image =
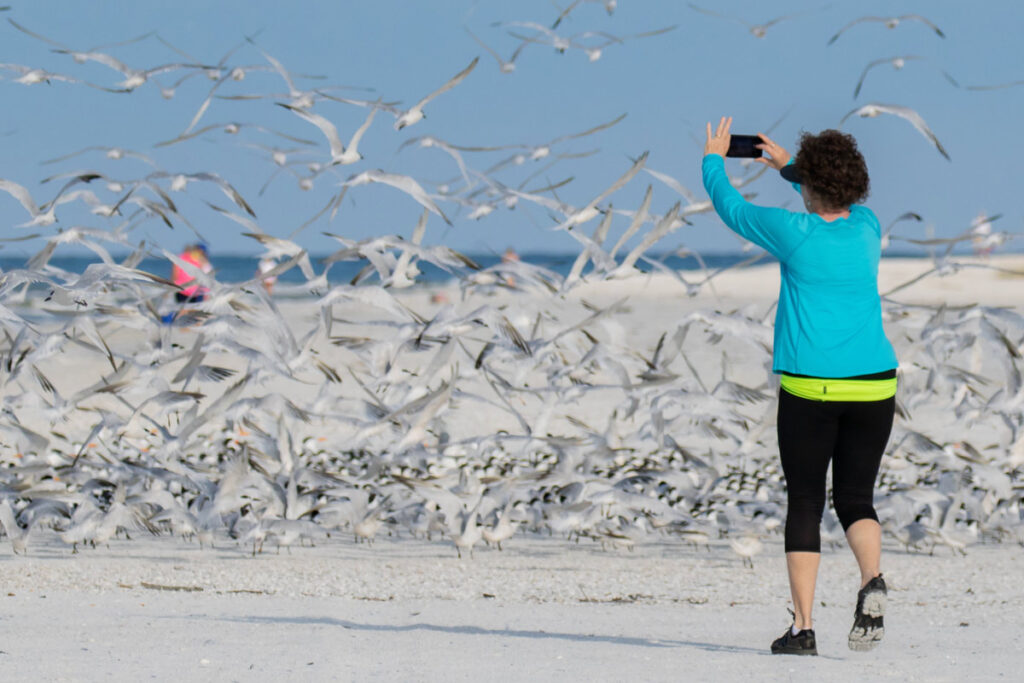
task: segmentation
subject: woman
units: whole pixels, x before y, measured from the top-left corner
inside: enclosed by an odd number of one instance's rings
[[[820,555],[820,523],[825,504],[827,471],[831,460],[833,473],[833,504],[860,569],[861,581],[848,647],[855,650],[871,650],[882,638],[887,589],[880,573],[881,530],[873,505],[873,488],[892,425],[895,403],[897,359],[883,329],[877,276],[880,253],[880,225],[873,212],[860,204],[868,194],[869,182],[866,165],[852,136],[834,130],[802,135],[796,158],[762,133],[762,162],[776,169],[800,191],[807,213],[751,205],[731,184],[724,170],[724,156],[729,146],[731,118],[723,117],[714,134],[708,122],[702,179],[717,213],[730,229],[772,253],[780,262],[781,282],[774,337],[773,371],[781,375],[777,423],[780,457],[787,486],[788,506],[785,530],[785,550],[794,611],[794,625],[771,645],[775,654],[817,654],[811,614]]]
[[[198,303],[203,301],[208,291],[206,287],[202,286],[194,275],[175,263],[172,267],[172,282],[180,288],[175,294],[177,303]],[[212,273],[212,266],[208,257],[208,248],[202,243],[188,245],[179,256],[182,261],[192,266],[198,271],[204,273]]]

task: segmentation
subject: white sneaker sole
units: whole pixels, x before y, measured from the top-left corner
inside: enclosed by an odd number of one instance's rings
[[[884,627],[872,628],[859,628],[854,626],[848,637],[848,648],[854,651],[870,651],[878,645],[884,636]],[[874,618],[880,618],[884,616],[887,604],[887,594],[881,591],[871,591],[865,595],[862,610],[864,615]]]

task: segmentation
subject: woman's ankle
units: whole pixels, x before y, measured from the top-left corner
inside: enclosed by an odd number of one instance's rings
[[[870,574],[862,574],[861,579],[861,588],[864,588],[869,582],[875,578],[883,576],[879,570],[875,572]]]
[[[813,630],[813,622],[804,622],[798,625],[795,621],[791,629],[791,634],[795,629],[796,633],[792,633],[795,635],[801,631],[806,630]]]

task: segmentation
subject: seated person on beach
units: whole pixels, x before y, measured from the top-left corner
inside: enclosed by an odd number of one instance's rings
[[[520,262],[520,257],[519,255],[512,246],[508,246],[502,256],[501,261],[502,264],[514,264]],[[515,276],[510,274],[505,277],[506,284],[510,287],[514,287],[516,282]]]
[[[194,276],[175,263],[172,267],[172,282],[180,288],[175,294],[176,302],[181,303],[195,303],[203,301],[208,290],[197,282]],[[208,258],[208,250],[205,245],[197,243],[187,246],[179,256],[181,260],[193,266],[204,274],[212,271],[212,265]]]

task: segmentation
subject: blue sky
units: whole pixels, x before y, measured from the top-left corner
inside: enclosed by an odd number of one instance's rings
[[[337,92],[413,104],[479,56],[481,62],[463,83],[426,105],[427,120],[395,132],[391,114],[379,114],[359,147],[365,160],[319,177],[311,191],[302,191],[291,174],[282,173],[261,197],[256,194],[276,167],[244,142],[277,144],[256,132],[229,136],[217,131],[171,148],[152,148],[185,128],[212,85],[203,77],[190,78],[169,101],[150,83],[129,94],[110,94],[76,84],[20,85],[8,71],[0,82],[0,177],[23,184],[42,203],[57,190],[38,182],[53,173],[90,168],[125,180],[147,174],[148,166],[132,159],[108,160],[96,152],[48,166],[39,162],[92,145],[118,146],[144,153],[170,172],[217,171],[251,201],[264,230],[284,237],[323,207],[348,175],[375,168],[415,176],[425,185],[459,175],[454,161],[440,150],[398,146],[413,136],[430,135],[461,145],[537,144],[628,114],[619,125],[592,136],[562,143],[555,152],[599,151],[585,158],[560,160],[526,188],[571,178],[558,197],[571,204],[583,205],[628,169],[631,158],[649,149],[648,168],[672,175],[703,198],[699,172],[704,122],[729,113],[736,132],[757,132],[783,116],[772,137],[792,150],[799,132],[835,127],[848,111],[869,101],[904,105],[919,111],[953,158],[949,163],[903,119],[849,119],[842,128],[856,136],[868,161],[873,187],[868,203],[884,225],[906,210],[920,213],[928,225],[907,224],[898,230],[909,236],[960,234],[980,211],[1003,214],[996,229],[1021,232],[1018,162],[1024,147],[1018,130],[1024,87],[979,92],[954,88],[941,74],[944,69],[963,85],[984,85],[1024,79],[1018,35],[1004,28],[1024,26],[1024,4],[1012,2],[710,2],[699,3],[734,19],[707,16],[677,1],[621,0],[611,16],[600,3],[584,2],[556,31],[564,36],[597,30],[620,36],[676,25],[672,33],[610,45],[593,64],[577,49],[559,55],[549,46],[529,45],[509,75],[463,31],[466,26],[506,57],[519,43],[497,21],[552,23],[559,12],[549,0],[313,1],[299,3],[185,0],[129,3],[13,0],[11,11],[0,13],[0,62],[36,66],[112,87],[121,78],[99,63],[80,65],[6,24],[7,16],[48,38],[80,50],[154,31],[196,59],[214,64],[248,34],[292,71],[326,77],[299,81],[304,87],[359,86],[375,90]],[[425,241],[471,251],[576,251],[575,240],[555,231],[547,209],[522,202],[473,222],[452,203],[441,204],[455,225],[431,216]],[[332,251],[337,245],[324,231],[356,239],[382,234],[410,235],[421,209],[411,198],[387,186],[353,187],[333,223],[322,220],[305,229],[296,240],[315,254]],[[326,140],[315,127],[266,99],[254,101],[215,100],[200,124],[234,121],[260,124],[317,142],[311,157],[327,160]],[[219,190],[192,185],[174,199],[218,253],[256,253],[259,247],[238,226],[212,212],[201,200],[231,206]],[[741,244],[714,216],[698,216],[656,248],[735,251]],[[680,197],[643,172],[610,199],[617,209],[636,209],[649,183],[654,187],[652,211],[664,212]],[[182,59],[152,37],[138,43],[104,50],[129,64],[143,68]],[[856,25],[827,47],[828,37],[857,16],[922,13],[946,32],[944,40],[919,23]],[[189,239],[187,228],[150,221],[133,230],[133,238],[176,249]],[[798,206],[792,189],[769,173],[747,187],[761,204]],[[345,140],[364,121],[366,109],[323,101],[314,110],[334,122]],[[280,77],[251,71],[243,82],[224,84],[223,94],[281,93]],[[8,237],[22,235],[28,216],[14,199],[0,192],[0,218]],[[870,73],[857,100],[851,94],[868,61],[899,55],[919,55],[900,72],[884,64]],[[107,224],[70,204],[58,214],[61,226]],[[513,187],[545,163],[529,161],[495,176]],[[231,56],[230,64],[266,64],[259,52],[247,45]],[[508,153],[465,153],[468,165],[483,170]],[[31,254],[43,244],[41,239],[3,244],[6,255]],[[758,23],[791,14],[757,39],[737,20]],[[177,79],[171,73],[157,78],[165,87]],[[613,223],[613,234],[625,228],[628,218]],[[116,196],[96,186],[103,199]]]

